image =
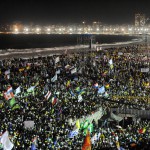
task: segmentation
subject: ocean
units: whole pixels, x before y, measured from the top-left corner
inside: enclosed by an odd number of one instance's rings
[[[82,44],[88,44],[89,42],[90,35],[63,35],[39,34],[0,34],[0,48],[1,50],[6,49],[17,49],[36,48],[49,48],[53,47],[70,46]],[[93,42],[96,43],[96,42],[100,44],[109,43],[122,42],[131,41],[132,39],[136,39],[138,38],[134,36],[120,35],[97,35],[93,36]]]

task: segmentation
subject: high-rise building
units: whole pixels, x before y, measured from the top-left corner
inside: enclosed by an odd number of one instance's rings
[[[141,27],[145,26],[146,20],[145,14],[141,14],[137,13],[139,14],[135,14],[135,27]]]

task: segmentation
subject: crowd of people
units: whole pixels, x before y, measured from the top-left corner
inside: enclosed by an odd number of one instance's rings
[[[69,124],[68,120],[72,117],[72,120],[77,120],[86,116],[94,114],[101,106],[105,115],[113,107],[124,107],[126,104],[130,108],[150,110],[149,99],[150,86],[149,83],[149,72],[141,72],[141,68],[149,68],[148,58],[146,56],[135,54],[134,55],[130,52],[136,52],[138,46],[134,45],[120,48],[112,48],[101,51],[94,51],[48,56],[44,57],[28,58],[29,59],[21,58],[5,59],[0,61],[0,114],[0,132],[1,137],[5,131],[9,131],[9,138],[14,145],[13,150],[27,150],[32,148],[33,142],[38,150],[76,150],[81,149],[85,138],[85,134],[83,134],[83,129],[79,127],[79,133],[71,138],[68,136],[74,129],[75,124]],[[125,129],[119,129],[115,127],[118,124],[109,124],[109,126],[101,125],[92,120],[93,130],[90,134],[91,140],[93,136],[97,135],[96,141],[92,141],[92,149],[117,149],[121,148],[128,149],[133,148],[146,150],[150,146],[149,121],[145,121],[135,125],[131,124]],[[30,128],[26,128],[24,125],[24,121],[29,121],[27,120],[34,121],[34,127]],[[8,88],[12,88],[12,96],[10,100],[4,93],[8,93]],[[144,133],[139,133],[139,129],[145,129]],[[18,87],[21,91],[17,92]],[[103,86],[103,90],[99,89]],[[13,105],[11,103],[13,98]]]

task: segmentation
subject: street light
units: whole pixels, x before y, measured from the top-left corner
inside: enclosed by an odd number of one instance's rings
[[[18,32],[18,28],[15,28],[15,32]]]
[[[47,30],[49,33],[50,29],[50,28],[48,28]]]
[[[40,32],[41,29],[40,28],[36,28],[36,31],[39,32]]]

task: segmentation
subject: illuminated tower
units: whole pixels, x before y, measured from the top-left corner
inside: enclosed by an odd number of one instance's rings
[[[135,27],[141,27],[145,26],[146,20],[145,14],[141,14],[137,13],[139,14],[135,14]]]

